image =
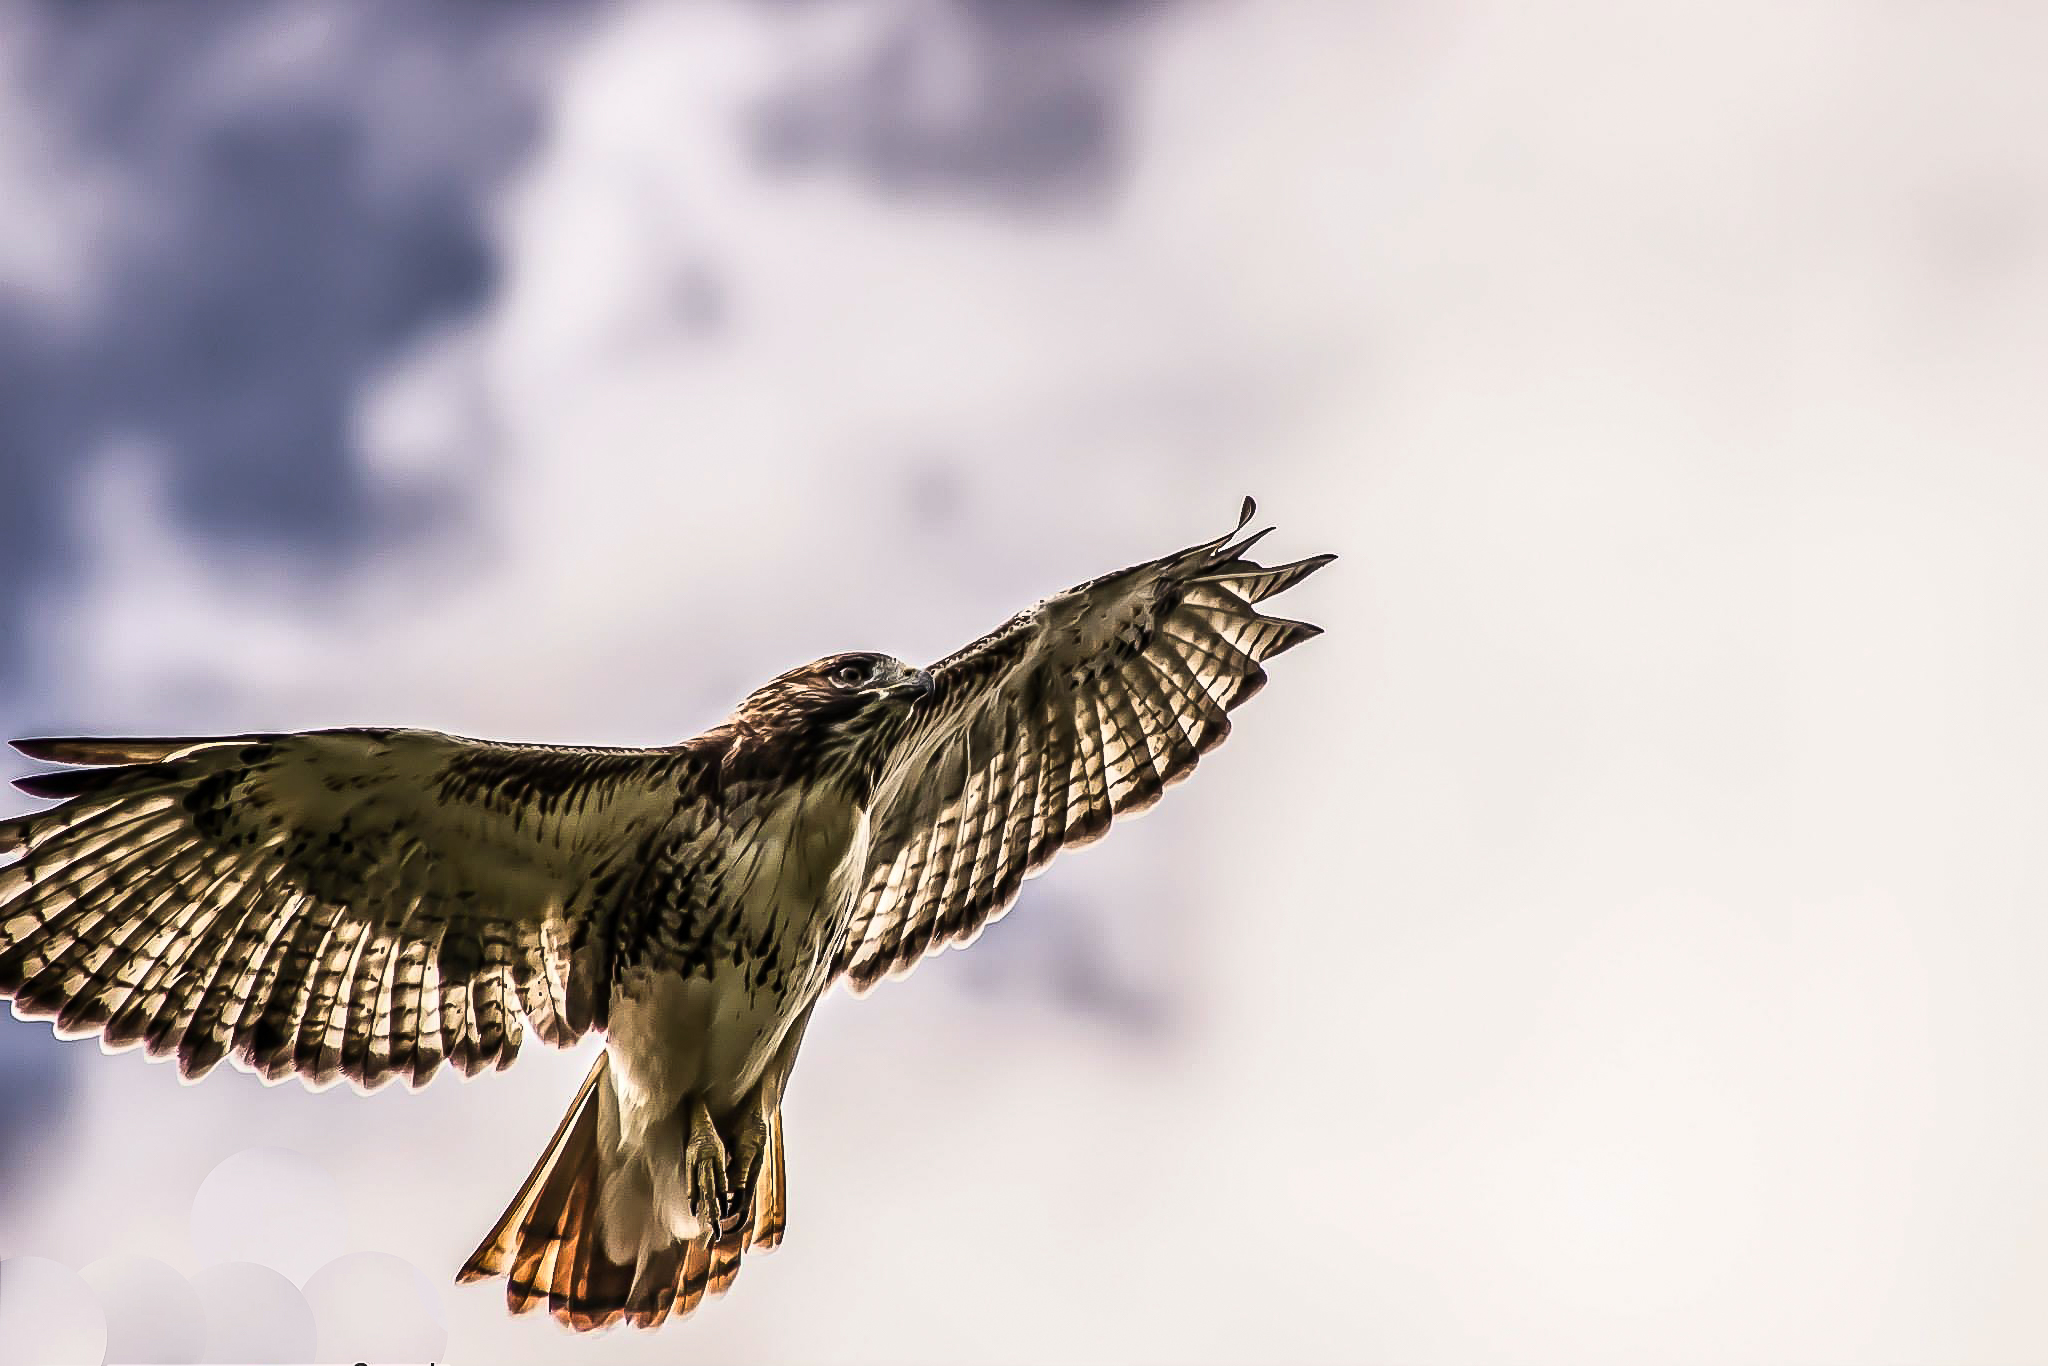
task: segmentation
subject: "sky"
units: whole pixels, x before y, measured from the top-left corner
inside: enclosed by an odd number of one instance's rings
[[[688,1322],[582,1340],[452,1276],[524,1176],[590,1060],[533,1044],[509,1073],[363,1097],[218,1073],[203,1083],[0,1016],[0,1345],[14,1359],[862,1362],[1999,1363],[2048,1357],[2048,1231],[2044,867],[2048,323],[2048,17],[2024,6],[1523,4],[652,0],[599,7],[17,4],[0,26],[0,732],[195,734],[376,723],[530,740],[653,745],[695,734],[772,673],[845,648],[935,660],[1049,591],[1224,531],[1254,493],[1276,557],[1343,556],[1286,602],[1329,634],[1283,659],[1226,744],[1147,818],[1056,864],[973,949],[817,1013],[787,1099],[790,1239]]]

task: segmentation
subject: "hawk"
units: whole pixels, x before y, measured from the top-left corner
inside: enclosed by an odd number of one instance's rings
[[[527,1028],[555,1047],[599,1031],[606,1044],[524,1185],[459,1274],[464,1281],[503,1276],[514,1313],[543,1305],[572,1328],[660,1324],[730,1287],[746,1249],[778,1244],[787,1221],[781,1100],[813,1007],[835,981],[861,991],[979,933],[1053,857],[1151,805],[1229,733],[1229,712],[1265,683],[1263,661],[1321,632],[1257,608],[1334,558],[1325,554],[1269,568],[1252,561],[1249,498],[1232,534],[1091,581],[1042,602],[926,670],[874,652],[833,655],[774,678],[703,735],[660,749],[611,749],[496,743],[413,729],[356,728],[204,738],[22,740],[22,754],[72,768],[18,780],[25,792],[62,804],[0,823],[0,994],[21,1018],[54,1017],[56,1034],[169,1057],[192,1079],[227,1059],[270,1080],[424,1085],[445,1063],[467,1076],[512,1062]]]

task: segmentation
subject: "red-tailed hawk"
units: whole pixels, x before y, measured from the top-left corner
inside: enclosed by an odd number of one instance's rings
[[[0,986],[19,1017],[54,1017],[59,1036],[98,1035],[109,1051],[139,1045],[197,1078],[225,1057],[270,1079],[424,1084],[445,1061],[467,1075],[512,1062],[526,1026],[559,1047],[597,1029],[607,1045],[522,1189],[461,1272],[464,1281],[503,1274],[515,1313],[542,1304],[574,1328],[658,1324],[728,1287],[746,1248],[779,1242],[786,1221],[781,1096],[814,1004],[838,979],[861,991],[982,930],[1054,856],[1150,805],[1229,732],[1228,712],[1264,684],[1262,662],[1319,631],[1256,609],[1335,557],[1264,567],[1245,558],[1257,536],[1219,539],[1094,580],[1039,604],[927,670],[870,653],[838,654],[782,675],[750,695],[724,724],[679,745],[642,751],[501,744],[408,729],[348,729],[196,739],[48,739],[16,742],[29,757],[78,767],[19,780],[25,791],[63,804],[1,823]]]

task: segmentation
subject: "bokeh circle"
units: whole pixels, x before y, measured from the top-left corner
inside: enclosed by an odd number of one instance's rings
[[[155,1259],[136,1256],[116,1256],[102,1259],[84,1268],[80,1274],[96,1293],[106,1319],[105,1361],[111,1366],[127,1363],[195,1363],[202,1360],[206,1335],[205,1309],[191,1283],[172,1267]]]
[[[445,1355],[448,1334],[438,1288],[420,1269],[400,1257],[378,1252],[356,1252],[328,1262],[305,1283],[304,1294],[314,1314],[318,1332],[318,1359],[324,1361],[432,1361]]]
[[[202,1359],[209,1363],[283,1363],[312,1361],[317,1338],[313,1312],[298,1287],[272,1268],[247,1262],[229,1262],[207,1268],[191,1279],[203,1308],[207,1327]]]
[[[0,1261],[0,1366],[99,1366],[105,1357],[108,1338],[106,1321],[94,1290],[78,1272],[52,1259],[21,1255]]]
[[[238,1151],[217,1164],[195,1192],[191,1212],[192,1249],[200,1266],[244,1261],[272,1268],[295,1284],[303,1284],[316,1270],[348,1249],[346,1208],[339,1185],[318,1163],[300,1153],[281,1148],[253,1147]]]

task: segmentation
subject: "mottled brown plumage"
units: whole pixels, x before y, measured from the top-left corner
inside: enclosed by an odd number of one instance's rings
[[[108,1050],[139,1046],[197,1078],[225,1058],[271,1079],[421,1086],[445,1063],[468,1075],[512,1062],[526,1027],[558,1047],[598,1030],[607,1046],[522,1190],[463,1270],[463,1280],[502,1275],[515,1313],[543,1305],[572,1328],[659,1324],[729,1287],[747,1250],[780,1242],[787,1217],[781,1097],[814,1003],[836,979],[861,990],[979,932],[1058,851],[1100,837],[1115,816],[1144,810],[1229,732],[1228,712],[1264,684],[1263,661],[1318,632],[1256,608],[1330,560],[1326,555],[1269,568],[1245,558],[1256,537],[1211,542],[1095,580],[1035,606],[927,671],[875,654],[834,655],[771,680],[719,726],[677,746],[638,750],[500,744],[407,729],[351,729],[195,739],[53,739],[16,742],[25,755],[75,768],[20,779],[22,789],[62,804],[1,823],[0,988],[20,1017],[54,1017],[59,1035],[97,1035]]]

